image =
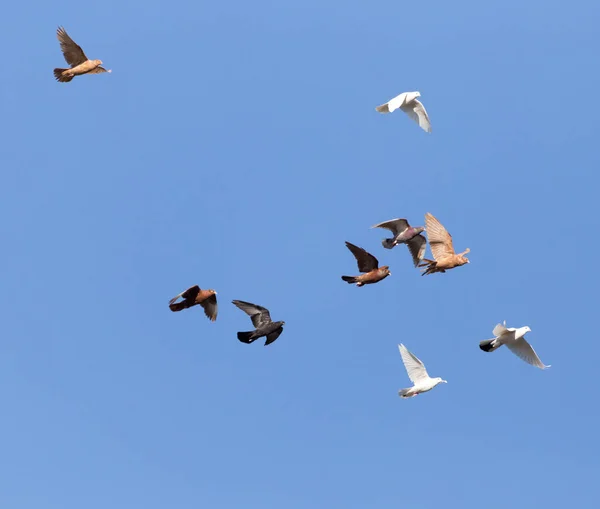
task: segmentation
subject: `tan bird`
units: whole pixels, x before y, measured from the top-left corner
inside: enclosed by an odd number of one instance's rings
[[[83,51],[81,47],[72,40],[63,27],[59,27],[57,31],[57,37],[60,43],[62,53],[66,61],[71,67],[70,69],[59,68],[55,68],[53,72],[56,80],[60,82],[70,82],[76,76],[86,74],[98,74],[106,72],[110,73],[112,70],[107,70],[100,66],[104,63],[100,60],[89,60]]]
[[[346,245],[356,258],[359,271],[365,273],[359,276],[342,276],[342,279],[350,284],[355,283],[359,287],[369,284],[377,283],[391,274],[388,266],[379,267],[377,259],[365,250],[346,241]]]
[[[218,310],[216,293],[213,289],[201,290],[198,285],[194,285],[175,297],[169,301],[169,306],[172,312],[176,312],[198,305],[203,307],[205,315],[213,322],[216,320]],[[180,302],[175,302],[180,296],[183,300]]]
[[[465,255],[470,252],[469,248],[459,254],[455,254],[453,246],[452,237],[438,220],[432,214],[428,213],[425,216],[425,226],[430,247],[434,260],[424,259],[424,263],[420,264],[419,267],[427,267],[424,271],[422,275],[431,274],[438,272],[443,273],[447,270],[469,263],[468,259]]]

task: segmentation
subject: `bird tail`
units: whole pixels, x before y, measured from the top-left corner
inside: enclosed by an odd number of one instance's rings
[[[404,399],[413,397],[415,396],[414,394],[410,395],[406,395],[409,393],[410,389],[408,388],[404,389],[402,389],[398,391],[399,396]]]
[[[479,346],[482,351],[488,352],[492,352],[494,351],[502,345],[497,342],[496,343],[496,338],[492,338],[494,339],[485,340],[480,342]]]
[[[256,338],[253,337],[254,331],[251,331],[247,332],[238,332],[237,335],[238,340],[241,342],[248,344],[252,343]]]
[[[394,246],[393,240],[389,239],[383,239],[382,242],[382,246],[387,249],[392,249]]]
[[[426,269],[422,272],[422,276],[429,274],[431,274],[437,272],[436,268],[437,262],[433,260],[426,259],[424,258],[420,264],[419,263],[418,267],[426,267]]]
[[[60,82],[70,82],[73,78],[73,76],[63,76],[63,72],[67,70],[68,69],[62,68],[55,68],[53,72],[56,80]]]
[[[355,276],[341,276],[342,280],[350,284],[356,283],[357,281],[357,277]]]

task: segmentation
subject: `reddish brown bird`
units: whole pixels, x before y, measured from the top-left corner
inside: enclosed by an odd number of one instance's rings
[[[391,274],[388,266],[379,267],[378,260],[372,255],[363,249],[346,241],[346,245],[356,258],[359,271],[365,273],[359,276],[342,276],[342,279],[350,284],[355,283],[360,287],[366,284],[371,284],[379,282]]]
[[[172,312],[176,312],[198,305],[202,306],[205,314],[213,323],[217,317],[218,308],[217,303],[217,293],[214,289],[201,290],[199,286],[196,285],[189,288],[169,301],[169,306]],[[175,302],[180,296],[183,300],[180,302]]]
[[[70,82],[76,76],[86,74],[96,74],[108,72],[112,72],[103,68],[101,60],[89,60],[83,51],[81,47],[72,40],[63,27],[59,27],[57,31],[57,37],[60,43],[62,53],[66,61],[72,67],[68,69],[60,68],[55,68],[53,72],[56,80],[60,82]]]
[[[438,220],[432,214],[428,213],[425,216],[426,231],[430,247],[434,260],[424,259],[424,263],[420,264],[419,267],[428,267],[424,270],[422,275],[431,274],[438,272],[444,273],[448,270],[470,263],[468,259],[465,255],[470,252],[469,248],[459,254],[455,254],[453,246],[452,237]]]

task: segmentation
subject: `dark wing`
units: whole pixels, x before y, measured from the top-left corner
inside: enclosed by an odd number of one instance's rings
[[[280,336],[283,331],[283,327],[279,327],[279,328],[267,335],[266,338],[265,346],[266,346],[272,343]]]
[[[427,242],[423,235],[419,234],[411,239],[407,244],[409,250],[413,259],[414,265],[416,268],[422,260],[426,250],[426,246]]]
[[[380,223],[371,227],[372,228],[384,228],[389,230],[396,236],[405,231],[409,226],[409,224],[406,219],[394,219],[384,222]]]
[[[100,66],[97,67],[91,71],[90,71],[86,74],[98,74],[112,71],[107,70]]]
[[[211,296],[204,300],[201,304],[204,310],[205,315],[212,321],[216,321],[218,310],[217,299],[216,294],[212,294]]]
[[[173,311],[178,311],[184,309],[189,306],[182,305],[180,302],[178,305],[174,304],[177,299],[181,298],[185,300],[190,300],[193,302],[200,291],[200,289],[196,284],[173,298],[169,301],[169,305]]]
[[[243,301],[237,300],[233,300],[232,303],[250,316],[253,324],[255,328],[259,328],[260,326],[265,324],[271,322],[270,312],[264,307]]]
[[[356,258],[359,271],[365,273],[378,268],[378,260],[372,255],[363,249],[352,244],[346,241],[346,245]]]
[[[57,31],[57,37],[60,43],[62,53],[67,63],[72,67],[74,67],[88,60],[88,59],[81,47],[72,40],[63,27],[59,27]]]

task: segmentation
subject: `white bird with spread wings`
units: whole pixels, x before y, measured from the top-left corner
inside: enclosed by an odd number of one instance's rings
[[[376,107],[376,111],[383,113],[391,113],[399,108],[403,111],[425,131],[431,134],[431,124],[426,110],[422,103],[417,99],[421,94],[417,91],[413,92],[405,92],[393,98],[386,103]]]
[[[402,344],[398,344],[399,350],[410,380],[414,383],[413,387],[399,390],[399,396],[403,398],[410,398],[416,396],[421,393],[429,391],[440,383],[448,383],[440,377],[430,378],[423,363]]]

